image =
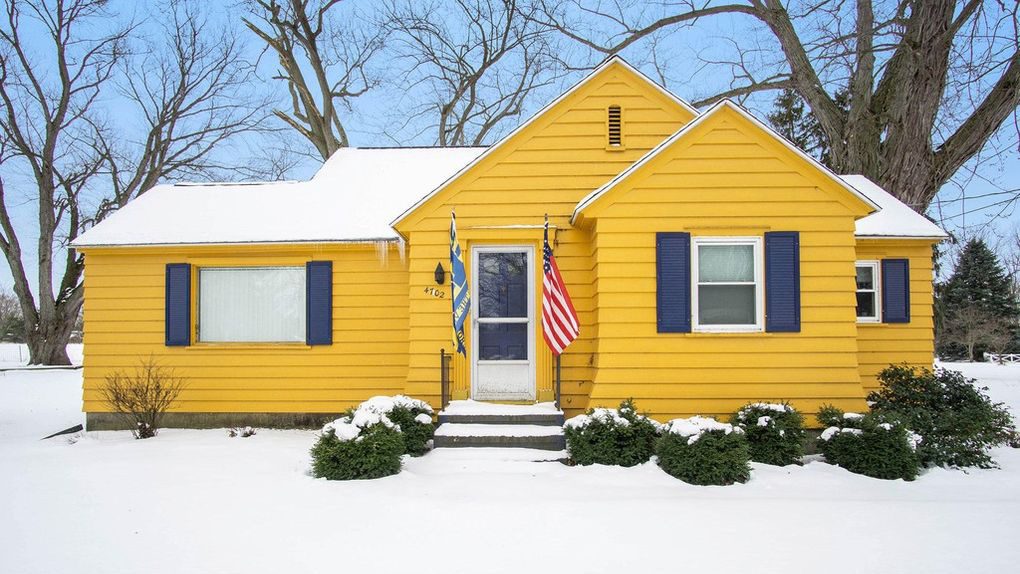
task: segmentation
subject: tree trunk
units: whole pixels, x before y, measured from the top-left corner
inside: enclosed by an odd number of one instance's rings
[[[71,320],[54,319],[50,325],[26,325],[26,340],[29,350],[30,357],[29,364],[34,365],[71,365],[66,349],[74,324],[73,314]]]

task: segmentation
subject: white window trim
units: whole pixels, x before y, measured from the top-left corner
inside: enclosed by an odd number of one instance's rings
[[[856,314],[856,293],[861,292],[874,292],[875,296],[875,317],[857,317],[857,323],[880,323],[882,315],[881,286],[881,267],[879,261],[875,260],[859,260],[855,262],[855,273],[854,277],[855,283],[855,316]],[[872,290],[864,290],[856,288],[856,271],[858,267],[868,267],[872,268],[874,287]]]
[[[692,328],[694,332],[743,333],[764,332],[764,293],[763,243],[762,238],[757,236],[741,237],[692,237],[691,270],[691,306]],[[754,257],[755,311],[755,324],[719,325],[701,325],[699,315],[699,245],[752,245]],[[715,283],[722,286],[727,283]]]

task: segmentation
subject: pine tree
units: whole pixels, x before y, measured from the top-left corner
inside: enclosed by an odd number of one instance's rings
[[[804,100],[793,89],[786,89],[779,94],[773,104],[773,110],[768,114],[767,118],[774,129],[799,148],[810,154],[825,165],[830,166],[830,148],[824,132],[810,110],[806,108]],[[835,103],[845,110],[849,108],[849,93],[844,89],[835,94],[834,99]]]
[[[1001,322],[1014,330],[1020,315],[1020,305],[1014,293],[1011,280],[995,255],[982,239],[974,238],[967,242],[958,259],[952,276],[937,288],[936,312],[942,333],[948,332],[955,318],[968,314],[980,313],[990,319]],[[957,344],[941,341],[939,354],[945,357],[959,356],[960,349]]]

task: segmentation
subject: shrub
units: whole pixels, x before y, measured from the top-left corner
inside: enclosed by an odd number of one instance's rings
[[[358,430],[355,436],[347,435],[346,431],[335,428],[325,429],[311,450],[313,462],[312,469],[314,477],[332,480],[368,479],[384,477],[398,473],[401,467],[401,457],[405,448],[403,436],[397,429],[381,424],[375,424]]]
[[[185,385],[184,379],[176,375],[173,369],[161,366],[152,358],[140,360],[139,365],[131,375],[118,370],[106,377],[106,384],[102,391],[103,396],[111,411],[120,416],[132,430],[133,435],[138,439],[153,438],[161,427],[164,415],[175,402]]]
[[[762,463],[782,466],[797,463],[803,454],[804,431],[803,426],[803,416],[789,404],[765,403],[752,403],[743,407],[732,416],[731,424],[740,426],[743,430],[749,446],[751,460]]]
[[[336,420],[325,425],[319,438],[312,450],[314,476],[334,480],[365,479],[387,476],[400,472],[402,454],[420,455],[426,452],[434,431],[430,406],[422,401],[401,395],[392,397],[382,396],[372,397]]]
[[[589,410],[586,414],[576,416],[567,421],[564,426],[568,453],[574,462],[581,465],[602,464],[628,467],[647,462],[655,452],[655,442],[660,430],[660,424],[645,416],[637,413],[632,398],[621,402],[619,409],[598,408]]]
[[[985,393],[987,388],[977,386],[975,379],[966,379],[959,371],[916,369],[903,365],[886,367],[879,375],[881,390],[869,394],[868,398],[874,412],[898,419],[922,437],[917,453],[923,466],[979,467],[984,468],[994,467],[995,463],[987,453],[988,448],[1008,444],[1016,431],[1012,418],[1003,403],[993,403]]]
[[[861,415],[854,413],[842,414],[832,420],[840,423],[826,428],[818,440],[818,448],[827,461],[855,473],[881,479],[895,479],[914,480],[921,468],[916,448],[922,438],[908,429],[902,422],[876,414]]]
[[[404,435],[405,453],[414,456],[420,456],[428,452],[435,430],[432,417],[433,409],[423,401],[399,395],[393,398],[393,406],[387,415],[391,421],[399,426],[400,432]]]
[[[821,424],[826,427],[835,426],[841,426],[844,418],[844,412],[840,409],[830,404],[826,404],[821,407],[817,413],[816,417]]]
[[[695,417],[674,419],[665,425],[662,437],[658,440],[656,452],[659,466],[667,473],[688,483],[699,485],[726,485],[746,482],[750,476],[748,442],[741,427],[718,422],[711,417]]]

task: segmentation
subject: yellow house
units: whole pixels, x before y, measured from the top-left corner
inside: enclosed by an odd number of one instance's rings
[[[440,405],[444,391],[441,355],[451,355],[450,222],[454,209],[471,290],[466,355],[455,354],[447,370],[451,398],[523,403],[555,400],[554,362],[541,334],[543,219],[549,215],[551,244],[580,321],[580,337],[562,354],[561,406],[568,416],[630,397],[659,420],[696,414],[726,415],[750,400],[787,400],[809,414],[825,403],[860,410],[879,370],[890,363],[932,365],[932,247],[945,233],[864,177],[835,175],[729,100],[699,112],[625,63],[613,57],[496,144],[487,148],[347,148],[336,153],[309,182],[158,186],[81,236],[72,246],[85,255],[84,409],[92,429],[112,424],[100,392],[106,377],[150,357],[187,379],[169,425],[313,424],[373,395],[404,393]]]

